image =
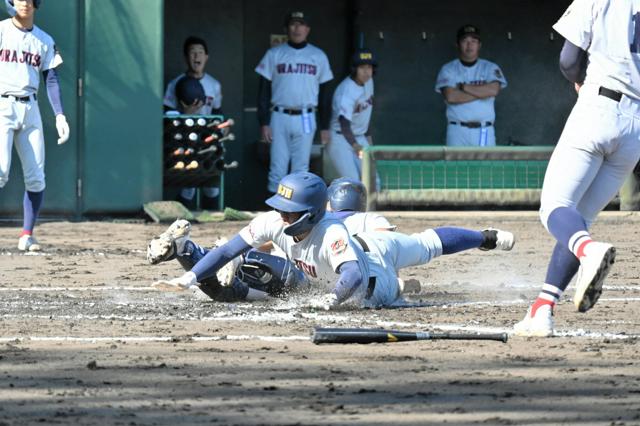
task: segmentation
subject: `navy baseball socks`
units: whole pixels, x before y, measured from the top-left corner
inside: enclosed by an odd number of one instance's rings
[[[23,199],[23,228],[18,243],[18,249],[22,251],[28,251],[33,252],[42,250],[37,241],[32,235],[43,199],[44,191],[35,192],[31,191],[25,191]]]
[[[515,243],[515,238],[513,234],[509,232],[491,228],[482,231],[478,231],[455,227],[440,227],[432,229],[438,236],[441,242],[443,251],[443,255],[451,254],[470,249],[477,248],[484,251],[498,249],[507,251],[512,249]]]
[[[562,244],[570,250],[579,262],[578,276],[576,282],[576,290],[574,296],[574,304],[579,312],[586,312],[594,306],[601,294],[604,281],[615,261],[616,249],[611,244],[593,241],[588,231],[584,220],[578,211],[573,208],[565,207],[559,207],[552,211],[548,219],[547,226],[552,235]]]

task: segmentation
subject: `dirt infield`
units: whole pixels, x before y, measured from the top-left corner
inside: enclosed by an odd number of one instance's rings
[[[511,338],[507,344],[494,342],[436,341],[364,345],[312,345],[307,337],[314,326],[381,327],[411,330],[465,330],[495,332],[508,331],[523,315],[540,288],[553,243],[533,212],[486,213],[470,212],[387,215],[405,233],[441,225],[455,225],[481,229],[490,225],[513,231],[519,239],[512,253],[471,251],[437,259],[430,264],[402,272],[402,277],[420,280],[421,291],[407,295],[419,307],[361,311],[349,307],[325,313],[305,306],[303,300],[251,304],[224,304],[202,300],[194,294],[162,294],[148,287],[153,280],[181,274],[175,261],[152,267],[145,262],[146,241],[164,229],[165,225],[103,222],[48,222],[36,229],[45,252],[35,256],[16,252],[18,227],[0,226],[0,425],[46,424],[121,425],[234,424],[332,425],[337,424],[419,425],[430,424],[591,424],[640,425],[640,368],[637,360],[640,347],[640,247],[640,215],[606,212],[592,230],[595,237],[615,243],[619,255],[598,305],[586,314],[577,314],[571,302],[572,286],[556,310],[557,337],[546,339]],[[195,241],[212,243],[218,235],[231,236],[243,223],[232,223],[195,225],[192,234]]]

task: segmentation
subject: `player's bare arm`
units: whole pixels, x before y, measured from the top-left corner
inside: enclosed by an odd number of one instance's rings
[[[457,88],[451,87],[446,87],[442,89],[442,93],[445,100],[449,104],[461,104],[465,103],[472,102],[478,99],[478,98],[469,93],[463,91]]]
[[[483,99],[497,96],[500,90],[500,83],[496,81],[492,82],[478,85],[470,84],[466,84],[464,83],[460,85],[460,90],[475,97],[477,99]]]

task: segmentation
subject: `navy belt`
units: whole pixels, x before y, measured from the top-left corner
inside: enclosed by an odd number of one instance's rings
[[[373,276],[368,278],[370,279],[369,280],[367,290],[365,297],[365,299],[369,299],[372,297],[375,290],[376,282],[376,278],[377,277]],[[368,246],[364,240],[360,237],[357,235],[353,235],[353,238],[357,240],[360,245],[365,253],[370,251]]]
[[[622,97],[622,93],[603,87],[600,87],[598,91],[598,95],[606,97],[619,103]]]
[[[290,109],[277,106],[273,106],[273,111],[280,112],[291,115],[300,115],[306,112],[306,113],[310,113],[314,112],[314,108],[298,109]]]
[[[30,96],[20,97],[12,95],[8,95],[2,94],[4,95],[0,95],[1,97],[6,98],[13,98],[18,101],[23,102],[28,102],[32,100],[31,96],[32,96],[34,101],[38,100],[36,94],[30,95]]]
[[[478,121],[462,122],[450,121],[449,124],[455,125],[459,125],[465,127],[471,128],[475,128],[488,127],[493,125],[493,123],[489,121],[483,123]]]

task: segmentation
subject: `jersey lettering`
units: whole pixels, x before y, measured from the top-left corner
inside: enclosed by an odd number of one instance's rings
[[[26,63],[32,67],[39,68],[41,63],[41,55],[29,52],[22,52],[22,55],[18,55],[18,51],[7,49],[0,49],[0,62],[17,63]]]
[[[299,63],[293,64],[281,63],[276,65],[276,70],[278,74],[302,74],[317,75],[317,66],[310,64]]]
[[[354,110],[354,113],[359,113],[365,110],[373,105],[373,96],[370,97],[370,98],[365,101],[367,102],[361,103],[357,103]]]
[[[317,274],[316,269],[314,265],[309,265],[299,259],[294,259],[294,262],[296,266],[306,274],[314,278],[317,278]]]

